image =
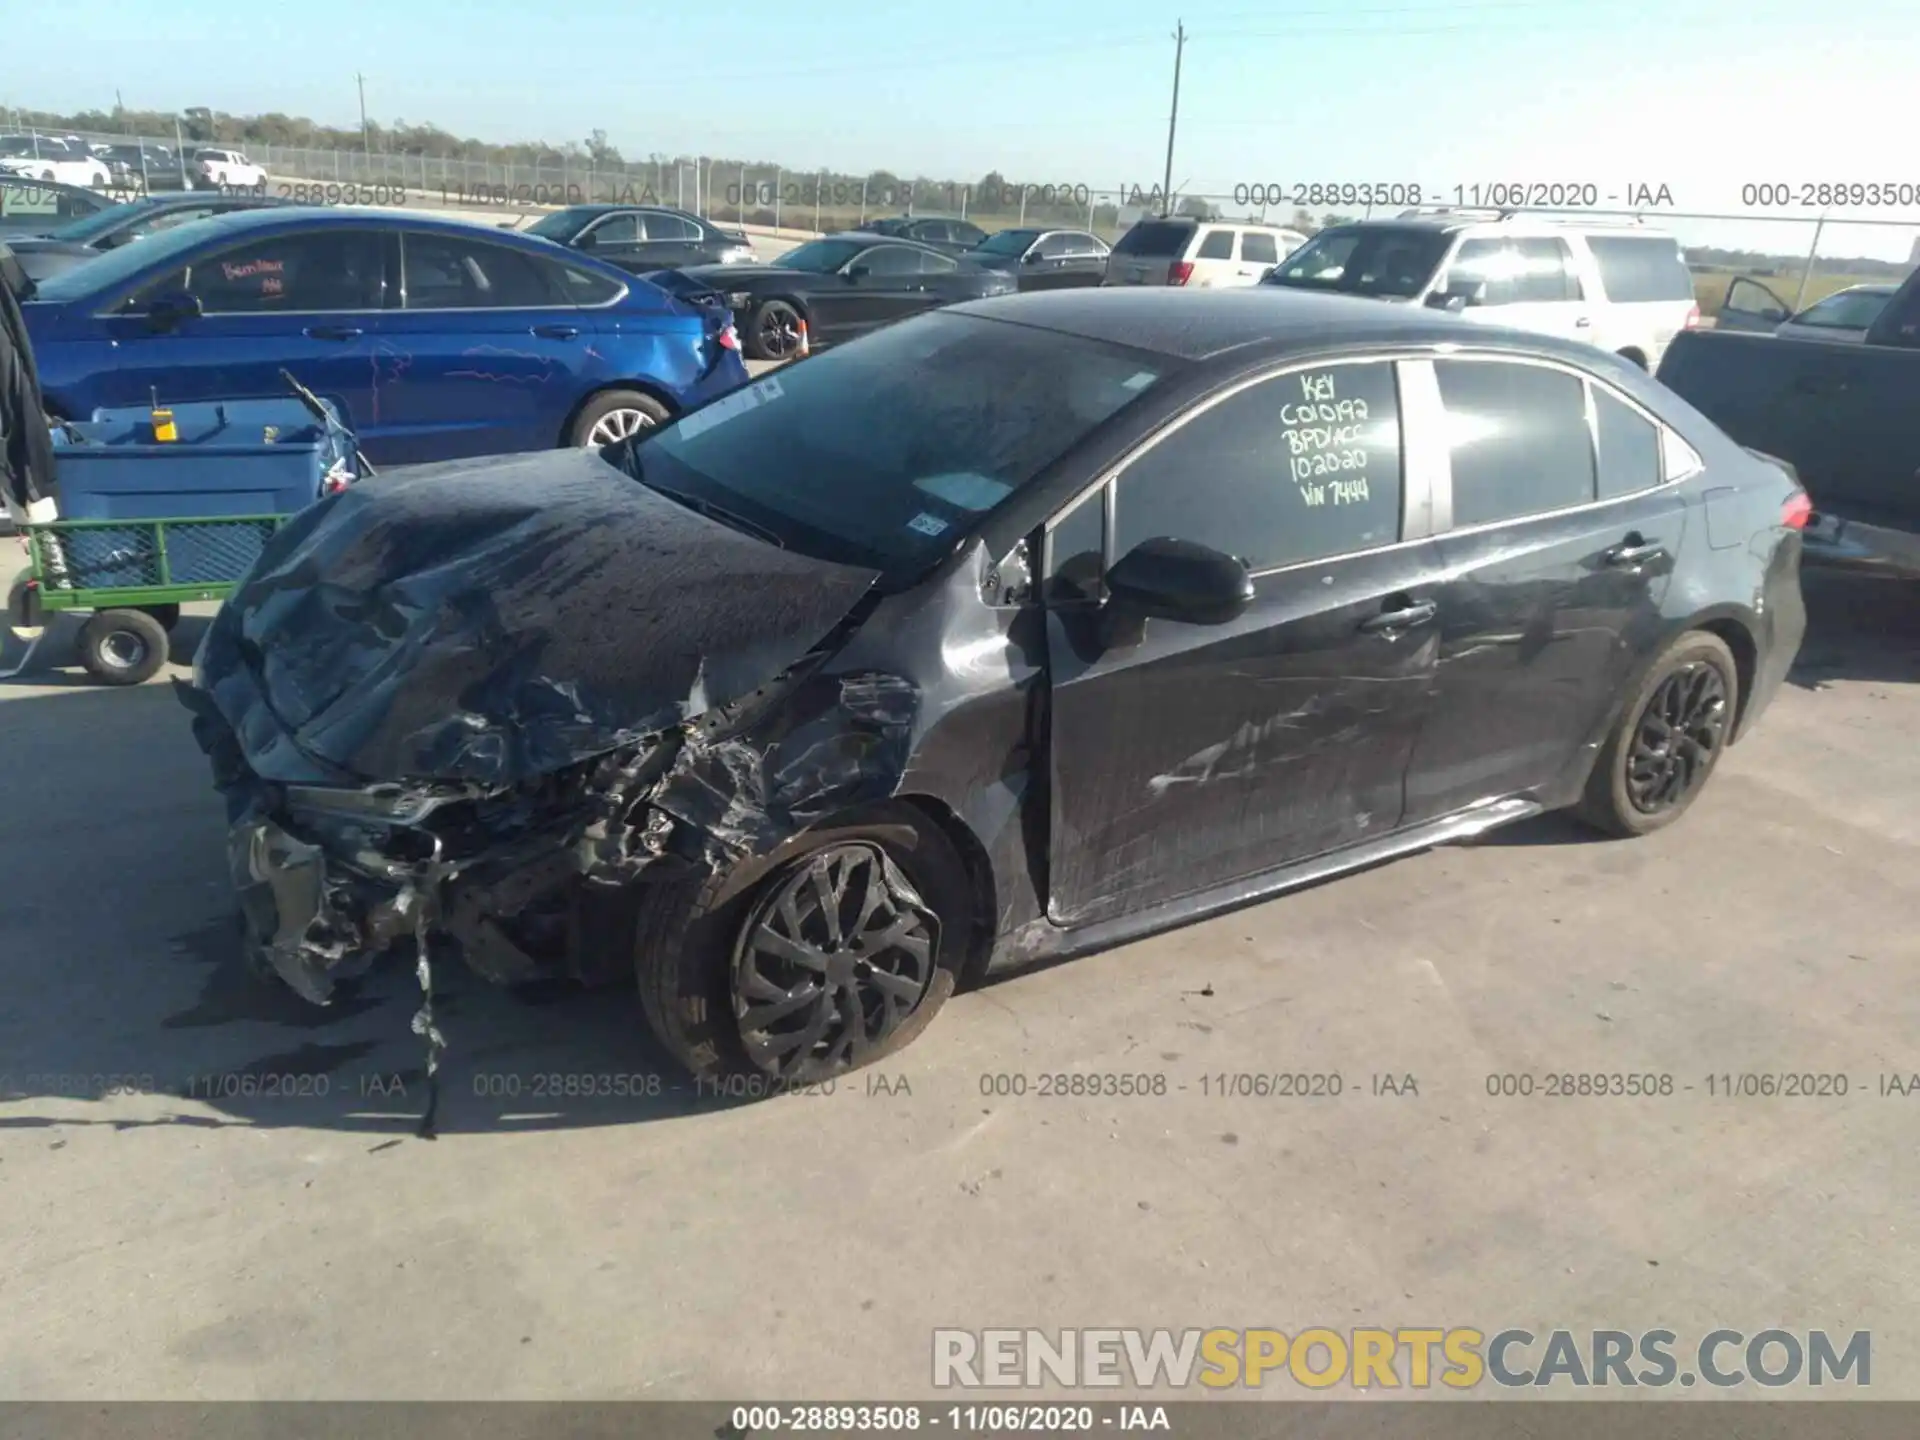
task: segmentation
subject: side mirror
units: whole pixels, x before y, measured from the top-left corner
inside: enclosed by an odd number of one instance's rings
[[[589,230],[578,235],[573,242],[576,249],[588,251],[595,249],[599,243],[597,236],[593,231]]]
[[[1430,307],[1450,313],[1458,313],[1464,309],[1478,307],[1485,304],[1488,289],[1484,281],[1455,280],[1448,283],[1445,288],[1429,294],[1425,303]]]
[[[848,280],[857,282],[869,277],[872,273],[869,265],[856,263],[848,268],[844,273]]]
[[[1241,616],[1254,597],[1253,581],[1247,567],[1238,559],[1197,543],[1166,537],[1144,540],[1116,562],[1105,576],[1109,606],[1141,616],[1195,624],[1222,624]]]
[[[160,293],[149,303],[146,314],[151,325],[156,329],[170,329],[187,320],[201,317],[204,308],[198,297],[186,291]]]

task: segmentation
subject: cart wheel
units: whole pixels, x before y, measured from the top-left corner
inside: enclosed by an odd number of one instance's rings
[[[97,680],[112,685],[136,685],[152,677],[168,659],[169,643],[165,629],[153,616],[137,610],[116,609],[97,612],[84,624],[79,637],[80,659],[86,670]]]
[[[144,612],[154,618],[169,633],[177,626],[181,613],[181,606],[175,602],[141,607]]]

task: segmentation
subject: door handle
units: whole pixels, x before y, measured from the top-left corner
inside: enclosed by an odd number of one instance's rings
[[[344,341],[360,337],[364,332],[359,328],[344,326],[319,325],[306,328],[303,333],[309,338]]]
[[[1359,628],[1363,633],[1377,633],[1405,629],[1424,624],[1433,619],[1438,609],[1433,601],[1419,601],[1409,603],[1394,609],[1386,610],[1362,622]]]
[[[1591,328],[1592,322],[1590,317],[1583,316],[1576,319],[1574,323],[1576,328]]]
[[[577,337],[580,332],[577,327],[563,324],[543,324],[534,326],[531,333],[540,337],[561,340],[569,340]]]
[[[1603,558],[1608,565],[1617,568],[1629,568],[1643,565],[1664,557],[1667,553],[1662,545],[1642,541],[1638,535],[1632,535],[1624,542],[1604,552]]]

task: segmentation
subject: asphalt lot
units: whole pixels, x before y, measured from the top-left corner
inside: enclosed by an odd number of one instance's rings
[[[1878,1077],[1920,1073],[1920,597],[1882,584],[1824,579],[1809,586],[1815,626],[1793,681],[1682,825],[1642,842],[1596,842],[1556,817],[963,996],[897,1061],[826,1093],[738,1105],[680,1090],[624,997],[508,996],[449,973],[439,1014],[449,1040],[436,1140],[414,1138],[425,1092],[410,976],[385,973],[323,1012],[247,978],[232,947],[220,803],[167,684],[106,691],[65,672],[0,685],[0,985],[0,1398],[865,1398],[930,1395],[930,1331],[937,1326],[1475,1326],[1872,1329],[1875,1396],[1920,1398],[1919,1096],[1880,1096]],[[1489,1073],[1671,1073],[1671,1098],[1489,1099]],[[1164,1075],[1161,1098],[988,1098],[994,1075]],[[1709,1073],[1844,1073],[1847,1098],[1713,1098]],[[1343,1076],[1340,1099],[1219,1098],[1206,1076],[1302,1071]],[[658,1097],[567,1098],[581,1084],[652,1075]],[[1414,1077],[1418,1094],[1376,1095],[1373,1076]],[[100,1075],[147,1091],[102,1098]]]

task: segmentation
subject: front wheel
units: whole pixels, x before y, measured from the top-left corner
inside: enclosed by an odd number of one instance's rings
[[[1581,818],[1603,832],[1624,837],[1644,835],[1672,824],[1688,809],[1705,786],[1731,737],[1739,692],[1738,671],[1730,649],[1716,635],[1696,630],[1678,638],[1653,666],[1604,745],[1577,811]]]
[[[632,390],[609,390],[593,397],[574,421],[569,441],[575,447],[594,448],[620,441],[667,422],[671,417],[665,406],[648,395]]]
[[[749,359],[780,362],[792,359],[799,353],[803,335],[803,317],[791,303],[779,300],[766,300],[752,311],[743,341],[743,349]]]
[[[96,679],[108,685],[127,686],[140,684],[156,674],[168,658],[169,644],[166,630],[157,618],[138,610],[114,609],[96,612],[83,626],[78,641],[81,664]]]
[[[813,831],[756,883],[724,898],[724,876],[649,903],[636,937],[637,978],[647,1022],[667,1048],[700,1079],[741,1079],[760,1087],[813,1084],[870,1064],[902,1049],[926,1029],[954,989],[972,942],[972,909],[964,869],[951,844],[925,821],[894,824],[846,824]]]

